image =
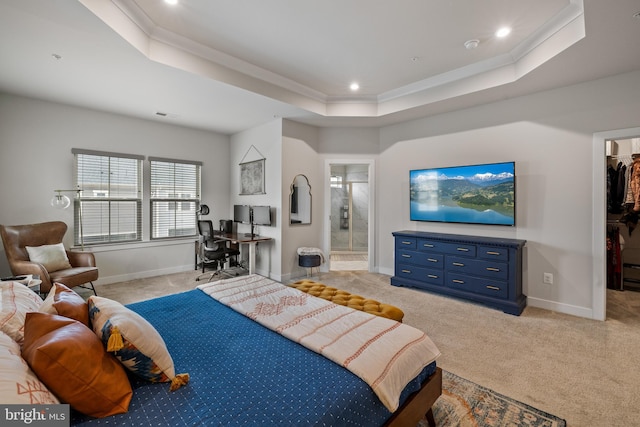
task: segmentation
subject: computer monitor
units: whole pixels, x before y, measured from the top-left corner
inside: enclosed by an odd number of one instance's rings
[[[251,224],[251,209],[249,205],[234,205],[234,222],[247,224]]]
[[[252,209],[253,217],[252,224],[256,225],[272,226],[271,215],[271,211],[270,206],[253,206]]]

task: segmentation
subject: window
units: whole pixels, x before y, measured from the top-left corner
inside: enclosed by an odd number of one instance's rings
[[[342,188],[343,186],[342,182],[343,184],[342,176],[336,175],[332,175],[330,178],[330,187],[333,188]]]
[[[150,201],[151,213],[151,238],[156,239],[196,235],[196,219],[200,204],[201,182],[201,162],[155,158],[150,157],[150,175],[151,197]]]
[[[142,217],[142,156],[75,149],[71,149],[75,159],[75,179],[77,187],[81,190],[74,202],[75,222],[74,241],[76,245],[83,243],[85,245],[121,242],[141,241],[142,237],[141,229]]]

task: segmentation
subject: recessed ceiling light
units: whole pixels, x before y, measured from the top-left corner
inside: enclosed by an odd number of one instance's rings
[[[351,91],[355,91],[359,90],[360,87],[358,83],[354,82],[355,83],[351,83],[350,87]]]
[[[511,28],[507,27],[503,27],[496,31],[495,36],[499,38],[503,38],[510,34],[511,30]]]
[[[178,0],[164,0],[165,2],[166,3],[170,5],[176,5],[178,4]]]

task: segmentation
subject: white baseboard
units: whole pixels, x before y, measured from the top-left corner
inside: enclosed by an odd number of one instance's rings
[[[592,308],[576,306],[533,297],[527,297],[527,305],[533,307],[540,308],[560,313],[567,314],[590,319],[594,319],[594,314]],[[392,269],[381,269],[380,273],[393,276],[394,272]]]
[[[173,267],[164,269],[150,270],[126,274],[103,277],[102,276],[93,284],[97,286],[145,278],[169,274],[184,272],[194,270],[193,264],[187,265]]]
[[[394,269],[392,268],[389,269],[385,268],[378,268],[378,272],[381,274],[384,274],[390,276],[394,276]]]
[[[139,272],[117,275],[103,277],[101,276],[98,280],[94,282],[94,286],[106,285],[120,282],[140,279],[164,275],[191,271],[195,271],[193,265],[188,265],[178,266],[164,269],[150,270]],[[280,282],[284,283],[283,280],[288,278],[285,276],[279,276],[272,274],[268,274],[268,272],[257,270],[256,273]],[[211,272],[211,270],[206,270],[207,272]]]
[[[527,306],[545,309],[556,312],[566,314],[592,319],[593,319],[593,309],[586,307],[581,307],[537,298],[531,297],[527,297]]]

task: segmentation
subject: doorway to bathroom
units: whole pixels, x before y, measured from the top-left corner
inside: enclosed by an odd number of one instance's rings
[[[361,270],[369,271],[369,221],[370,203],[369,164],[351,163],[331,164],[330,166],[330,217],[331,221],[330,242],[330,270],[335,271],[343,271],[348,270],[357,271]]]

